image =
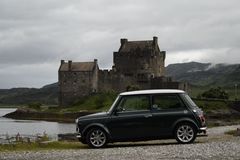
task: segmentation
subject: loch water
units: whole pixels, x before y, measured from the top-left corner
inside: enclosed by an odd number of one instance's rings
[[[15,135],[19,133],[21,135],[33,135],[46,133],[48,135],[55,136],[58,134],[71,133],[75,133],[75,129],[76,127],[74,123],[65,123],[53,122],[34,120],[19,120],[2,117],[5,115],[16,110],[15,108],[0,108],[0,135],[6,134],[11,135]]]

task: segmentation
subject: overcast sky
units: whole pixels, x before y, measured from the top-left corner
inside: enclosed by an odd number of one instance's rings
[[[126,38],[130,40],[151,40],[153,36],[158,36],[160,49],[167,52],[166,64],[188,62],[193,61],[219,63],[239,63],[240,59],[240,0],[136,0],[47,0],[0,0],[0,88],[25,87],[41,87],[46,84],[57,82],[57,72],[61,59],[77,61],[93,61],[94,57],[98,59],[100,68],[111,68],[112,64],[112,52],[118,50],[120,45],[120,38]]]

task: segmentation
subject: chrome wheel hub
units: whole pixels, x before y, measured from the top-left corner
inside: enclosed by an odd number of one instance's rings
[[[96,147],[100,147],[104,145],[106,141],[106,136],[104,132],[100,130],[94,130],[90,135],[90,141],[92,145]]]
[[[177,131],[177,136],[179,140],[186,143],[191,141],[193,139],[194,135],[194,131],[192,127],[188,125],[183,125],[179,127]]]

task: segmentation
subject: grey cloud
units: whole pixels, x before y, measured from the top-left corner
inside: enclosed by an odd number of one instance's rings
[[[126,38],[130,40],[152,39],[152,36],[158,36],[160,48],[167,51],[167,64],[179,61],[187,61],[194,60],[198,61],[234,63],[240,61],[239,51],[240,31],[240,12],[239,8],[240,2],[237,0],[204,0],[200,1],[184,0],[172,0],[168,1],[156,0],[128,0],[124,1],[116,0],[93,0],[89,1],[79,0],[43,0],[39,1],[27,0],[0,0],[0,67],[4,68],[5,72],[0,72],[0,88],[26,85],[39,87],[43,85],[48,81],[57,81],[57,70],[60,59],[71,59],[74,61],[91,61],[96,57],[99,61],[100,68],[110,68],[112,65],[112,52],[117,51],[120,45],[119,38]],[[31,76],[38,77],[39,80],[33,79],[26,82],[21,74],[6,74],[11,71],[9,66],[14,67],[17,72]],[[45,63],[50,65],[55,64],[51,72],[45,72],[46,68],[43,67]],[[33,69],[38,65],[39,76],[33,75]],[[24,65],[32,66],[27,70],[20,70],[18,66],[26,66]],[[9,79],[16,79],[17,76],[18,82],[11,81],[11,86]]]

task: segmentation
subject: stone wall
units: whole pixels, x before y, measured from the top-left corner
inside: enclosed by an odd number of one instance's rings
[[[182,82],[178,82],[172,81],[171,77],[158,77],[151,79],[151,89],[178,89],[188,91],[188,83]]]
[[[96,66],[93,71],[59,71],[59,102],[60,106],[68,105],[73,103],[82,97],[98,91],[98,67]]]
[[[110,91],[121,92],[126,91],[126,90],[128,86],[136,84],[136,80],[131,77],[128,77],[121,74],[115,72],[111,70],[100,70],[99,73],[99,82],[98,80],[99,91],[102,92]]]
[[[121,41],[121,45],[119,51],[113,53],[114,61],[114,67],[117,72],[127,76],[132,76],[139,77],[144,76],[151,77],[149,76],[155,77],[162,76],[164,75],[164,71],[165,51],[160,51],[160,50],[157,43],[157,38],[155,37],[152,44],[149,45],[152,47],[146,46],[140,49],[139,47],[128,49],[130,50],[122,49],[127,44],[124,44],[129,42],[125,39]],[[137,44],[138,43],[142,44],[142,42],[134,42]],[[149,43],[151,42],[147,42],[145,43]]]

